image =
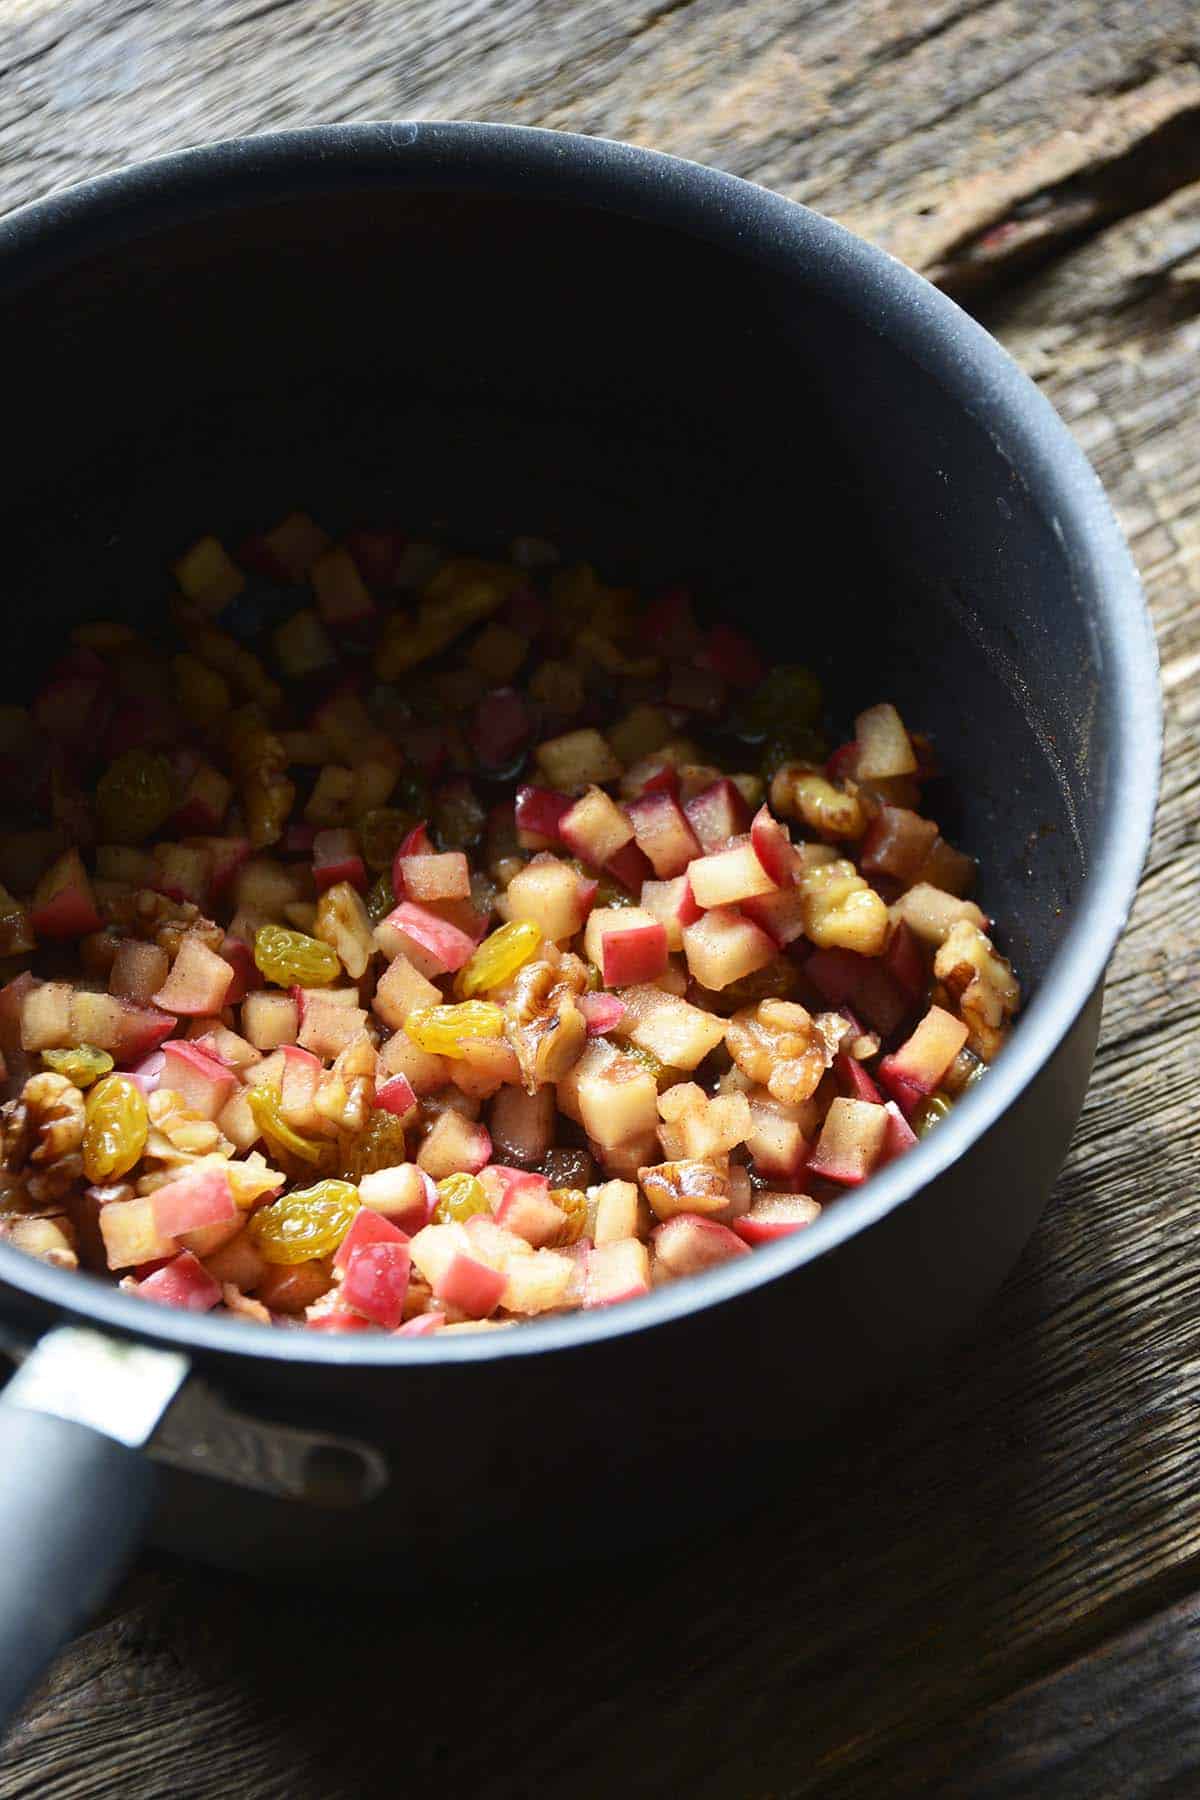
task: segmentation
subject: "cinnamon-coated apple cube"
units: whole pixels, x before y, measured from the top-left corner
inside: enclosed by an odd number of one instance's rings
[[[684,812],[704,851],[711,854],[727,846],[730,840],[748,829],[750,822],[750,809],[734,781],[720,776],[684,801]]]
[[[437,1197],[433,1180],[410,1161],[387,1168],[369,1172],[361,1177],[358,1186],[362,1205],[380,1214],[406,1232],[417,1233],[431,1220]]]
[[[601,868],[634,839],[635,829],[626,813],[600,788],[592,786],[562,816],[559,825],[559,837],[572,853],[596,868]]]
[[[427,908],[408,901],[402,901],[375,928],[375,942],[390,960],[403,954],[418,972],[427,978],[459,970],[469,959],[475,950],[474,939]]]
[[[619,1024],[618,1032],[671,1068],[692,1071],[724,1040],[728,1022],[719,1016],[652,985],[637,985],[622,990],[620,996],[626,1007],[626,1015]]]
[[[423,1097],[443,1087],[449,1079],[451,1065],[449,1060],[439,1055],[425,1051],[415,1044],[402,1029],[397,1029],[380,1050],[378,1061],[378,1079],[382,1081],[394,1076],[402,1075],[408,1080],[418,1097]]]
[[[665,927],[641,907],[596,908],[589,917],[584,940],[586,957],[598,967],[606,986],[624,986],[651,981],[666,968],[668,954]]]
[[[634,1059],[623,1056],[615,1056],[601,1067],[586,1071],[579,1079],[577,1090],[580,1119],[589,1137],[605,1151],[653,1134],[657,1120],[657,1086],[653,1075]]]
[[[701,856],[702,846],[673,794],[659,790],[634,800],[625,807],[639,847],[653,867],[656,876],[662,881],[682,876],[691,861]]]
[[[643,882],[641,892],[641,906],[662,923],[666,932],[668,951],[674,953],[680,952],[683,946],[682,929],[700,917],[701,910],[695,902],[685,873],[670,880]]]
[[[233,976],[232,965],[190,931],[183,936],[167,979],[153,997],[154,1004],[165,1011],[186,1015],[210,1015],[218,1013],[224,1004]]]
[[[537,857],[511,878],[505,895],[510,919],[514,921],[528,920],[537,925],[548,940],[560,943],[576,934],[587,920],[595,891],[595,882],[587,882],[567,863],[551,856]]]
[[[185,1107],[206,1119],[215,1120],[238,1085],[238,1077],[221,1062],[205,1054],[195,1043],[184,1040],[172,1040],[162,1045],[165,1063],[161,1085],[178,1093]]]
[[[764,868],[751,843],[747,841],[693,860],[687,867],[688,881],[697,905],[704,909],[733,905],[745,899],[772,892],[776,884]]]
[[[933,1093],[969,1037],[969,1029],[966,1023],[939,1006],[933,1004],[910,1036],[894,1053],[882,1059],[878,1071],[880,1081],[891,1091],[895,1081],[924,1095]]]
[[[547,1248],[539,1248],[533,1254],[512,1256],[506,1266],[506,1284],[501,1297],[501,1306],[508,1312],[531,1317],[558,1308],[567,1302],[575,1271],[574,1260]]]
[[[718,991],[766,966],[776,956],[776,947],[768,935],[733,907],[714,907],[683,931],[684,952],[691,974],[701,986],[713,991]]]
[[[170,962],[167,952],[156,944],[128,938],[119,943],[109,975],[108,986],[111,994],[141,1003],[149,1003],[168,977]]]
[[[856,721],[857,762],[855,771],[857,780],[866,781],[916,774],[918,761],[910,739],[896,708],[891,703],[881,703],[859,714]]]
[[[767,1243],[805,1228],[819,1216],[821,1208],[816,1201],[801,1193],[768,1192],[761,1195],[747,1212],[734,1220],[732,1229],[749,1247]]]
[[[346,1006],[324,998],[314,990],[307,1003],[297,1042],[326,1061],[334,1060],[364,1029],[367,1021],[367,1011],[354,1005]]]
[[[134,1267],[174,1255],[179,1247],[176,1240],[160,1232],[154,1216],[151,1197],[138,1197],[133,1199],[112,1201],[100,1206],[98,1217],[108,1268],[115,1269]]]
[[[408,1015],[418,1009],[441,1004],[443,998],[439,989],[413,966],[405,955],[401,954],[394,957],[378,981],[372,1004],[373,1009],[383,1023],[396,1032],[400,1032]]]
[[[615,1179],[601,1185],[594,1196],[595,1221],[593,1235],[594,1245],[606,1244],[638,1236],[640,1194],[636,1184],[631,1181]]]
[[[838,1096],[832,1101],[808,1167],[814,1175],[846,1185],[856,1185],[864,1181],[881,1158],[888,1129],[888,1115],[882,1105]]]
[[[748,1245],[733,1231],[712,1219],[689,1213],[681,1213],[656,1228],[652,1235],[655,1275],[676,1278],[697,1274],[720,1263],[748,1254]]]
[[[617,1303],[645,1295],[650,1291],[650,1261],[647,1246],[634,1237],[593,1246],[586,1259],[582,1305],[586,1310]]]
[[[408,900],[422,904],[469,898],[471,893],[469,867],[464,852],[450,852],[396,857],[394,867],[394,879],[397,893],[402,892]]]
[[[581,728],[547,741],[538,746],[535,755],[540,772],[550,787],[564,791],[580,791],[590,784],[601,784],[618,779],[621,773],[621,766],[606,739],[594,728]]]
[[[923,881],[914,885],[891,906],[889,913],[893,925],[903,920],[922,942],[940,946],[957,923],[966,922],[986,931],[989,922],[986,916],[972,900],[945,893]]]
[[[283,1045],[296,1044],[299,1025],[298,1002],[288,994],[262,991],[248,994],[241,1006],[241,1030],[250,1043],[262,1052],[269,1052]]]
[[[30,921],[38,938],[55,940],[76,938],[100,929],[102,922],[97,911],[91,882],[77,850],[73,848],[64,852],[41,877],[36,886],[30,908]]]
[[[20,1037],[22,1050],[36,1052],[47,1049],[71,1047],[80,1040],[72,1034],[72,1009],[74,990],[69,983],[48,981],[29,987],[20,1000]]]
[[[483,1125],[466,1119],[452,1109],[438,1115],[417,1154],[416,1163],[436,1182],[455,1172],[477,1174],[489,1161],[492,1151],[490,1136]]]

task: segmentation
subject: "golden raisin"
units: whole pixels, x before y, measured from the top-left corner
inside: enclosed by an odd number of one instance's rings
[[[470,1216],[491,1211],[483,1186],[475,1176],[465,1173],[453,1173],[437,1183],[438,1198],[434,1212],[434,1223],[443,1224],[454,1222],[464,1223]]]
[[[394,1166],[406,1160],[406,1144],[403,1124],[395,1115],[378,1108],[372,1111],[364,1128],[349,1140],[343,1151],[341,1174],[348,1179],[358,1181],[364,1174]]]
[[[127,751],[116,757],[98,780],[95,795],[96,813],[102,839],[114,843],[140,843],[164,824],[174,807],[174,789],[170,764],[162,754],[142,749]]]
[[[499,1007],[489,1002],[473,1000],[456,1005],[433,1006],[414,1010],[404,1021],[405,1032],[418,1047],[431,1053],[455,1057],[461,1054],[459,1044],[462,1039],[497,1039],[503,1034],[505,1016]]]
[[[249,1232],[265,1260],[271,1263],[290,1265],[329,1255],[337,1248],[346,1234],[360,1205],[357,1189],[351,1182],[329,1178],[303,1190],[295,1190],[257,1212],[250,1221]]]
[[[149,1124],[146,1102],[141,1090],[126,1076],[111,1073],[98,1082],[88,1094],[83,1142],[84,1172],[91,1183],[102,1183],[125,1174],[137,1163],[146,1146]]]
[[[297,984],[307,988],[325,986],[336,980],[341,971],[340,960],[331,946],[301,932],[269,923],[259,928],[255,934],[254,959],[257,967],[266,978],[280,986],[289,987]]]
[[[47,1067],[66,1078],[79,1089],[85,1089],[113,1070],[114,1062],[111,1054],[87,1044],[68,1049],[51,1049],[42,1052],[42,1060]]]
[[[562,1229],[558,1240],[562,1245],[576,1242],[583,1233],[587,1222],[588,1205],[586,1193],[576,1188],[557,1188],[550,1190],[549,1198],[568,1216],[566,1224]]]
[[[326,1161],[331,1151],[331,1146],[319,1140],[309,1139],[296,1132],[283,1116],[278,1091],[266,1085],[248,1090],[247,1099],[253,1117],[262,1135],[273,1150],[284,1150],[312,1165],[319,1166]]]
[[[455,990],[463,1000],[502,984],[536,955],[543,941],[541,929],[530,920],[518,920],[502,925],[481,943],[459,973]]]

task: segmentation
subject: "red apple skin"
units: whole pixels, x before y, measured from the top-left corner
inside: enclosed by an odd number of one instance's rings
[[[368,884],[365,863],[358,851],[354,834],[348,830],[336,829],[316,833],[313,845],[313,880],[318,894],[336,883],[347,882],[361,892],[365,891]]]
[[[401,1325],[393,1334],[397,1336],[414,1337],[423,1337],[438,1331],[446,1323],[446,1314],[432,1311],[417,1316]]]
[[[207,1312],[222,1301],[221,1288],[191,1252],[185,1250],[138,1284],[135,1290],[140,1297],[188,1311]]]
[[[751,823],[751,844],[765,873],[782,889],[793,885],[795,873],[795,855],[788,832],[782,824],[774,818],[765,805],[759,809]]]
[[[669,792],[657,790],[627,804],[626,811],[634,830],[638,846],[648,858],[658,879],[671,879],[684,873],[689,862],[701,854],[700,844],[678,802]]]
[[[225,1006],[237,1004],[258,984],[260,978],[249,946],[239,939],[227,936],[223,941],[220,953],[233,969],[233,977],[225,996]]]
[[[867,957],[846,949],[836,947],[816,950],[804,961],[804,977],[830,1006],[839,1007],[849,1004],[868,1026],[887,1039],[902,1025],[911,1012],[911,1002],[878,958]]]
[[[398,1074],[382,1083],[376,1088],[374,1106],[402,1118],[417,1105],[416,1096],[407,1077],[402,1074]]]
[[[892,932],[882,959],[885,968],[908,998],[914,1003],[922,999],[929,982],[929,973],[924,952],[919,940],[906,920],[901,920]]]
[[[90,882],[77,850],[72,848],[63,853],[47,870],[37,885],[30,908],[30,919],[37,938],[64,939],[86,935],[102,929],[102,921],[96,909]]]
[[[748,1213],[742,1215],[734,1221],[732,1229],[748,1245],[752,1247],[779,1239],[807,1227],[819,1213],[819,1207],[805,1195],[762,1194]]]
[[[342,1303],[363,1315],[372,1323],[388,1330],[396,1330],[401,1323],[410,1275],[411,1259],[407,1245],[391,1241],[378,1241],[356,1247],[348,1258],[342,1285]]]
[[[121,1065],[140,1062],[158,1048],[178,1026],[178,1017],[161,1013],[157,1009],[132,1006],[123,1009],[120,1050],[114,1054]]]
[[[358,1250],[375,1243],[391,1243],[406,1247],[410,1236],[381,1214],[364,1205],[359,1208],[333,1259],[334,1272],[344,1272],[353,1254]]]
[[[485,695],[479,703],[470,732],[471,741],[485,769],[502,770],[511,766],[524,747],[532,732],[532,721],[522,695],[513,687],[494,690]]]
[[[475,942],[470,936],[426,908],[404,900],[387,916],[378,929],[381,935],[388,931],[402,934],[414,948],[409,957],[423,974],[434,975],[457,971],[466,963],[475,950]]]
[[[627,1010],[626,1004],[616,996],[602,993],[591,993],[580,996],[577,1003],[585,1019],[589,1036],[605,1035],[619,1025]]]
[[[654,980],[666,970],[668,958],[666,929],[659,921],[623,930],[605,931],[601,939],[603,964],[602,973],[606,985],[623,987]]]
[[[221,1061],[203,1051],[193,1040],[172,1040],[164,1044],[164,1085],[172,1087],[172,1066],[181,1064],[209,1083],[217,1091],[212,1104],[218,1112],[232,1094],[238,1083],[237,1076]]]
[[[722,778],[688,801],[684,807],[685,814],[705,853],[712,853],[725,847],[730,839],[745,832],[750,822],[749,810],[743,797],[733,782],[727,778]]]
[[[635,842],[630,842],[609,859],[605,866],[606,870],[632,894],[638,894],[644,881],[653,876],[653,869],[648,859]]]
[[[908,1150],[918,1141],[916,1136],[900,1108],[894,1100],[890,1100],[884,1104],[889,1117],[889,1124],[880,1161],[880,1166]]]
[[[574,803],[571,797],[558,791],[530,785],[517,788],[514,806],[514,815],[519,840],[524,848],[548,848],[560,842],[560,826],[563,818],[571,809]]]
[[[458,1308],[472,1318],[486,1318],[497,1306],[506,1284],[505,1275],[472,1258],[457,1252],[450,1260],[434,1288],[437,1297]]]
[[[182,1177],[156,1190],[151,1198],[151,1209],[159,1237],[172,1238],[206,1226],[224,1224],[237,1218],[238,1211],[228,1176],[211,1166]]]
[[[654,1229],[652,1236],[657,1262],[673,1276],[691,1275],[730,1259],[748,1254],[747,1244],[724,1225],[695,1214],[681,1213]]]
[[[305,1325],[306,1329],[338,1333],[368,1331],[372,1328],[370,1320],[358,1313],[339,1306],[335,1306],[315,1316],[306,1316]]]
[[[883,1096],[863,1064],[842,1050],[836,1057],[835,1068],[842,1091],[852,1098],[883,1105]]]

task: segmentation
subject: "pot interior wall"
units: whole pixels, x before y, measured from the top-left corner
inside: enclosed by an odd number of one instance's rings
[[[9,443],[18,453],[0,512],[8,606],[5,699],[26,695],[76,619],[120,615],[166,624],[169,559],[204,530],[232,540],[299,504],[334,528],[383,516],[486,546],[520,531],[543,533],[595,558],[605,576],[694,583],[709,609],[754,632],[774,658],[812,662],[826,679],[836,725],[846,733],[856,706],[887,696],[935,739],[950,778],[930,794],[944,831],[984,858],[983,897],[1023,975],[1036,981],[1059,938],[1103,801],[1107,747],[1094,699],[1097,653],[1052,522],[1041,516],[987,430],[885,338],[818,295],[800,268],[785,278],[697,240],[597,211],[498,196],[385,191],[311,196],[170,226],[0,300],[12,371],[6,396]]]

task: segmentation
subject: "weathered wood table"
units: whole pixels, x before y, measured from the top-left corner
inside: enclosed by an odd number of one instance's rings
[[[379,1795],[678,1795],[764,1800],[771,1796],[1130,1796],[1200,1792],[1200,1195],[1200,889],[1200,14],[1193,0],[374,0],[0,0],[0,206],[167,148],[275,126],[387,116],[484,117],[600,132],[714,162],[828,211],[922,269],[977,311],[1043,385],[1100,469],[1133,544],[1158,625],[1167,711],[1165,778],[1158,828],[1135,920],[1112,969],[1100,1063],[1068,1167],[1036,1239],[988,1317],[898,1404],[869,1408],[807,1454],[791,1491],[764,1493],[752,1528],[703,1516],[669,1555],[632,1551],[620,1576],[586,1571],[543,1592],[503,1583],[471,1602],[329,1599],[298,1581],[287,1594],[148,1556],[99,1626],[61,1659],[0,1755],[2,1799],[333,1800]]]

